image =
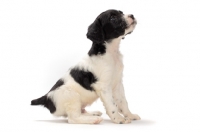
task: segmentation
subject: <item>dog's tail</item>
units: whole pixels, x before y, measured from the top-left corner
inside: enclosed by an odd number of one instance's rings
[[[45,95],[37,99],[35,99],[31,101],[31,105],[42,105],[48,109],[49,109],[50,113],[54,113],[56,110],[56,108],[54,102],[51,100],[53,99],[47,98],[47,95]]]
[[[47,96],[43,96],[37,99],[35,99],[31,101],[31,105],[45,105],[47,101]]]

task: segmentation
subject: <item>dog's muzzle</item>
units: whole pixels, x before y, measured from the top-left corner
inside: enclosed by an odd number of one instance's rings
[[[127,28],[128,28],[133,25],[136,25],[137,23],[136,19],[135,18],[132,14],[130,14],[126,16],[125,17],[127,25],[126,29]]]

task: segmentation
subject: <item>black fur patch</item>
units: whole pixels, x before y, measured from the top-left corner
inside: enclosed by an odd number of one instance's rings
[[[56,83],[51,89],[49,92],[54,90],[58,88],[64,84],[64,81],[61,79],[59,79]]]
[[[46,94],[45,96],[43,96],[37,99],[31,101],[31,105],[42,105],[48,109],[49,109],[50,113],[54,113],[56,110],[56,108],[54,104],[50,98],[47,98]]]
[[[89,52],[88,53],[89,56],[96,55],[102,55],[106,53],[106,47],[104,43],[106,42],[108,43],[112,41],[112,39],[117,38],[122,35],[124,35],[127,25],[122,12],[117,10],[107,10],[99,15],[92,24],[88,27],[88,31],[86,35],[88,39],[90,39],[93,43],[91,48]]]
[[[94,91],[94,90],[91,86],[91,84],[96,82],[97,80],[97,79],[91,72],[77,69],[78,68],[75,68],[71,70],[70,73],[71,75],[77,83],[78,83],[82,86],[87,90]]]
[[[56,108],[54,104],[50,98],[47,98],[47,100],[45,104],[44,103],[44,108],[45,106],[48,110],[49,108],[50,113],[54,113],[56,110]]]
[[[47,98],[47,94],[37,99],[31,101],[31,105],[42,105],[48,109],[49,109],[50,113],[54,113],[56,110],[56,108],[54,104],[50,98]],[[58,88],[64,84],[64,81],[61,79],[59,79],[56,83],[51,89],[49,92],[50,92]]]
[[[121,11],[115,10],[107,10],[99,15],[92,24],[88,27],[88,31],[86,35],[88,39],[89,39],[93,42],[98,43],[102,43],[110,41],[115,38],[117,38],[125,33],[125,30],[127,26],[126,22]]]
[[[93,43],[91,48],[88,53],[89,56],[95,55],[99,55],[97,54],[102,55],[105,53],[106,53],[106,48],[104,44],[101,44]]]

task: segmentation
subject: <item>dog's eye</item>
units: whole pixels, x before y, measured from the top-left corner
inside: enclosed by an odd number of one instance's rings
[[[114,21],[118,18],[116,16],[112,15],[110,18],[111,21]]]

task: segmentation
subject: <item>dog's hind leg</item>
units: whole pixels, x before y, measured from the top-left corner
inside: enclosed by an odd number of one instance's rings
[[[74,93],[73,96],[70,97],[65,105],[65,109],[68,116],[68,123],[75,124],[96,124],[100,123],[103,119],[101,117],[97,116],[91,116],[82,114],[80,97],[78,94]]]
[[[84,109],[81,110],[82,114],[82,115],[95,116],[101,116],[103,114],[99,111],[95,111],[89,112]]]
[[[93,116],[83,115],[82,114],[78,116],[69,116],[68,119],[68,123],[75,124],[99,124],[103,119],[101,117],[97,116]]]
[[[97,116],[91,116],[91,114],[87,113],[81,113],[81,111],[80,106],[78,110],[77,108],[77,104],[73,105],[75,106],[71,106],[71,107],[73,110],[70,112],[68,112],[68,123],[75,124],[99,124],[103,119],[101,117]],[[74,110],[72,107],[76,108]]]

